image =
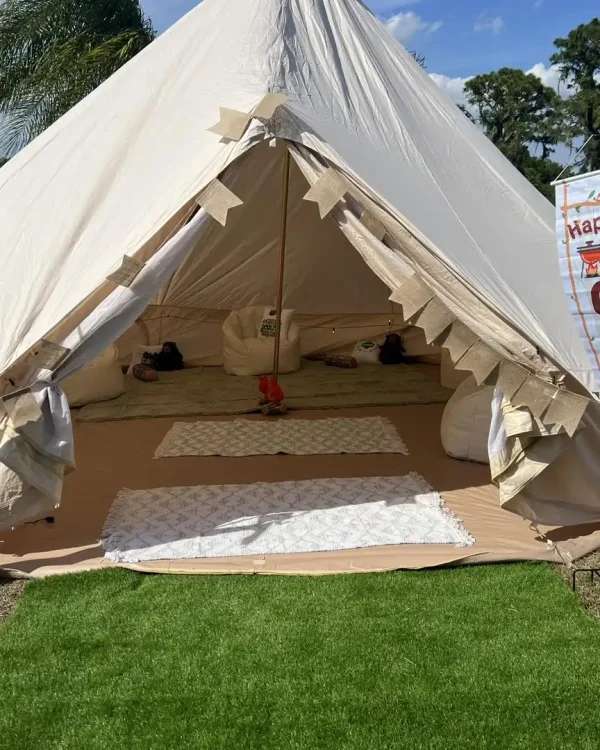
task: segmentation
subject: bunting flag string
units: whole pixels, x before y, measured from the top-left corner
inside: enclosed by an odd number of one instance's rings
[[[408,321],[423,309],[435,296],[432,290],[426,285],[414,274],[402,284],[400,288],[390,296],[390,301],[398,303],[402,306],[404,319]]]
[[[448,335],[442,345],[447,350],[452,361],[455,365],[478,340],[477,336],[459,320],[455,320]]]
[[[516,407],[527,407],[536,418],[541,419],[543,414],[554,398],[557,388],[530,374],[522,385],[516,392],[510,402]]]
[[[278,108],[287,102],[287,96],[282,93],[267,93],[262,99],[252,112],[253,117],[268,120],[272,118]]]
[[[588,399],[561,389],[558,389],[544,417],[544,422],[550,425],[558,424],[562,426],[570,437],[573,437],[584,415],[589,403]]]
[[[390,296],[390,300],[403,306],[403,319],[423,329],[427,343],[435,341],[450,327],[447,335],[441,345],[446,348],[456,369],[470,371],[480,386],[491,380],[492,375],[497,371],[494,384],[514,407],[527,407],[532,415],[548,426],[560,425],[571,438],[576,432],[591,399],[567,391],[535,375],[519,364],[506,360],[486,344],[461,321],[457,320],[439,300],[429,286],[414,274]]]
[[[227,216],[229,210],[243,204],[243,201],[239,198],[221,182],[215,178],[201,194],[196,198],[196,202],[210,215],[223,226],[226,226]]]
[[[360,218],[361,223],[377,240],[381,241],[384,239],[386,232],[384,225],[375,218],[371,213],[364,209]]]
[[[500,364],[498,378],[496,382],[496,386],[509,401],[513,398],[515,394],[524,383],[529,375],[528,371],[524,368],[513,363],[503,360]]]
[[[320,218],[324,219],[334,207],[344,196],[347,191],[347,187],[343,179],[331,166],[318,179],[304,196],[304,200],[317,203],[319,208]]]
[[[459,370],[468,370],[472,372],[477,384],[482,386],[486,380],[501,363],[502,358],[482,341],[478,340],[458,361],[455,366]]]
[[[208,130],[229,140],[239,142],[243,136],[250,121],[254,118],[265,120],[270,120],[273,116],[278,108],[286,102],[287,98],[286,94],[276,93],[269,93],[264,95],[260,102],[248,113],[233,109],[224,107],[219,107],[219,121],[214,125],[208,128]]]
[[[233,141],[240,141],[248,125],[252,118],[251,114],[246,113],[223,107],[219,107],[219,121],[214,125],[208,128],[208,131],[216,134]]]
[[[41,418],[42,414],[41,410],[35,398],[29,389],[9,395],[3,399],[3,405],[6,411],[8,418],[16,431],[31,422],[36,422]]]
[[[145,265],[143,262],[138,261],[130,256],[124,255],[121,266],[107,277],[108,280],[120,286],[129,287],[133,282]]]
[[[439,337],[448,327],[452,325],[454,319],[445,306],[435,297],[429,301],[417,320],[416,325],[424,330],[426,342],[429,344]]]
[[[55,370],[64,360],[68,355],[70,351],[68,348],[45,339],[41,339],[30,351],[29,358],[32,365],[41,369]]]

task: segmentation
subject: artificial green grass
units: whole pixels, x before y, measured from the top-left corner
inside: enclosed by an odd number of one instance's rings
[[[282,750],[331,748],[336,750],[431,749],[597,749],[600,745],[600,714],[595,707],[600,671],[600,628],[548,565],[513,565],[424,572],[314,578],[145,576],[120,569],[54,578],[27,584],[18,608],[0,629],[0,748],[14,750],[108,750],[117,749]]]

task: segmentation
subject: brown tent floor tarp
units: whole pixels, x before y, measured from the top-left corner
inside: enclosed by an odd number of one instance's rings
[[[448,545],[404,545],[320,553],[167,561],[125,566],[141,571],[171,573],[232,573],[321,574],[430,568],[435,566],[527,560],[561,561],[561,554],[576,559],[600,547],[600,526],[544,530],[558,545],[549,544],[522,519],[499,508],[497,489],[489,482],[489,467],[448,458],[440,445],[439,428],[443,404],[384,408],[335,410],[335,416],[385,416],[393,421],[410,450],[410,455],[260,456],[248,458],[196,457],[153,460],[153,452],[175,420],[171,418],[75,424],[77,471],[67,476],[62,506],[56,511],[55,524],[37,522],[0,535],[0,569],[6,573],[34,577],[106,567],[113,564],[105,561],[98,541],[105,518],[118,491],[124,487],[136,489],[170,486],[292,480],[333,477],[404,475],[413,470],[428,480],[476,539],[474,547],[458,548]],[[332,412],[295,412],[287,418],[315,419],[331,416]]]

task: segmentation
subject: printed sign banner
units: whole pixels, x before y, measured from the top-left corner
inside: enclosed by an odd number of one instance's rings
[[[564,290],[569,302],[569,307],[593,366],[596,380],[596,391],[600,391],[600,174],[594,173],[556,186],[557,239],[560,269]]]

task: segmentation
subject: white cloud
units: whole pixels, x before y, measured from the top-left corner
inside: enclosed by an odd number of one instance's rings
[[[490,17],[483,15],[475,22],[474,29],[477,32],[482,32],[489,31],[494,35],[499,35],[504,30],[505,26],[504,20],[500,16]]]
[[[534,9],[538,9],[542,7],[544,0],[535,0],[534,5],[533,4]]]
[[[400,42],[405,43],[418,33],[423,32],[430,34],[436,33],[442,27],[442,21],[428,22],[412,11],[398,13],[386,20],[385,25],[393,36]]]
[[[552,65],[546,67],[544,63],[540,62],[532,66],[526,73],[535,75],[541,80],[543,84],[552,88],[560,93],[566,99],[570,94],[567,84],[560,81],[560,72],[558,66]]]
[[[443,74],[431,73],[430,78],[444,91],[445,91],[456,104],[461,104],[470,109],[467,103],[464,90],[465,85],[471,77],[455,77],[453,78]],[[541,62],[532,66],[526,73],[535,75],[546,85],[559,92],[563,98],[567,98],[571,93],[566,84],[560,82],[560,74],[558,66],[553,65],[547,66]]]
[[[469,109],[466,99],[464,89],[466,82],[471,78],[467,77],[458,77],[452,78],[442,74],[431,73],[430,78],[457,104],[461,104]]]

